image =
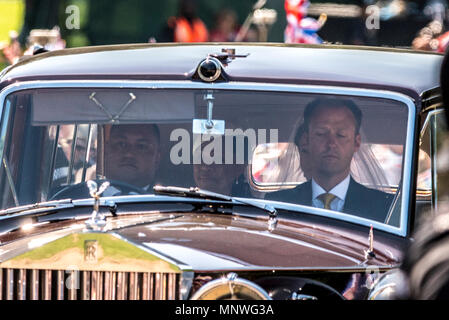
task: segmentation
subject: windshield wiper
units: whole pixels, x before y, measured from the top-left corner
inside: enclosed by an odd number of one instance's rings
[[[10,215],[22,212],[36,209],[49,208],[63,208],[74,207],[74,204],[72,203],[72,199],[63,199],[61,200],[57,200],[45,202],[36,203],[32,204],[9,208],[9,209],[0,210],[0,216],[3,216]]]
[[[220,200],[230,202],[234,204],[242,204],[248,206],[254,207],[263,210],[269,214],[269,230],[272,231],[276,227],[277,221],[277,210],[273,206],[266,204],[262,204],[248,200],[239,199],[226,195],[198,188],[199,187],[190,187],[190,188],[171,186],[163,186],[157,185],[153,187],[155,193],[163,195],[176,196],[181,196],[195,198],[202,198],[212,200]]]

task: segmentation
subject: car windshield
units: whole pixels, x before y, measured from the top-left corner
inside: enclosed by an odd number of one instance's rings
[[[107,196],[153,193],[153,185],[195,187],[232,196],[269,200],[284,204],[298,204],[341,212],[395,226],[399,225],[400,202],[409,111],[407,105],[399,101],[380,97],[306,92],[279,92],[249,90],[132,88],[50,88],[18,91],[6,97],[3,109],[1,135],[3,146],[0,187],[0,206],[4,208],[57,199],[89,197],[85,181],[91,180],[108,180],[112,184],[103,194]]]

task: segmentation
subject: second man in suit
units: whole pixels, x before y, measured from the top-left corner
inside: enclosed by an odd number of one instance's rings
[[[350,166],[353,157],[360,147],[361,143],[360,129],[362,120],[362,114],[359,108],[350,99],[330,98],[319,98],[310,103],[304,111],[303,138],[304,143],[302,147],[307,149],[309,158],[312,162],[310,166],[312,178],[293,189],[269,194],[268,199],[312,206],[351,214],[383,222],[387,215],[392,199],[392,195],[376,190],[368,188],[356,182],[350,175]]]

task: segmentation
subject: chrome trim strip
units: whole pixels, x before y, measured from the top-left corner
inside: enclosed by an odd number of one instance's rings
[[[144,273],[142,276],[142,300],[150,300],[150,293],[151,283],[150,285],[151,274],[147,273]]]
[[[51,300],[52,294],[52,271],[50,270],[45,270],[43,276],[43,293],[42,295],[44,300]]]
[[[161,275],[161,298],[162,300],[166,300],[167,298],[167,282],[168,274],[166,273],[162,274]]]
[[[71,270],[67,273],[69,274],[70,283],[67,284],[71,287],[68,288],[68,300],[77,300],[77,295],[78,281],[79,271],[75,270]]]
[[[35,269],[34,269],[32,270],[31,271],[31,278],[30,283],[31,281],[30,298],[32,300],[39,300],[39,275],[40,271]]]
[[[138,300],[138,273],[136,272],[130,272],[129,275],[129,300]]]
[[[99,271],[98,274],[98,280],[96,288],[97,294],[97,299],[99,300],[103,300],[103,290],[104,276],[103,278],[104,272]]]
[[[100,295],[99,288],[101,285],[100,272],[98,271],[90,271],[91,275],[91,287],[90,285],[91,295],[90,300],[101,300]]]
[[[154,293],[154,298],[155,300],[159,300],[161,299],[160,290],[161,281],[160,277],[160,273],[153,273],[153,277]]]
[[[216,273],[225,272],[249,272],[253,271],[270,272],[283,272],[287,273],[291,272],[296,273],[296,272],[307,273],[323,272],[328,273],[364,273],[371,270],[374,266],[380,272],[388,271],[394,268],[400,267],[400,263],[398,261],[397,264],[383,265],[379,264],[375,265],[361,265],[346,267],[303,267],[291,266],[293,267],[263,266],[261,267],[252,265],[247,267],[235,268],[201,268],[195,269],[195,273],[203,273],[212,272]],[[366,269],[369,267],[371,269]]]
[[[129,288],[128,290],[129,284],[129,272],[123,272],[122,284],[122,288],[123,298],[124,300],[128,300],[129,298]]]
[[[154,286],[155,295],[154,299],[157,300],[165,300],[166,298],[166,275],[162,273],[155,273]]]
[[[118,272],[117,275],[117,300],[125,300],[125,282],[124,277],[125,279],[125,273],[123,272]]]
[[[112,300],[113,286],[113,275],[112,277],[113,272],[107,271],[106,271],[104,275],[104,299],[107,300]]]
[[[64,300],[64,287],[65,289],[64,280],[64,271],[57,271],[57,284],[56,282],[57,288],[57,300]]]
[[[413,148],[415,137],[415,131],[416,107],[412,98],[404,94],[392,91],[330,86],[283,84],[275,84],[244,82],[210,83],[186,81],[152,81],[118,80],[48,80],[46,81],[27,81],[20,83],[15,83],[8,86],[0,92],[0,105],[3,106],[6,98],[9,94],[20,90],[46,88],[124,88],[147,89],[186,89],[221,90],[262,91],[308,93],[342,95],[390,99],[404,103],[408,108],[408,118],[406,138],[406,145],[404,153],[403,182],[403,189],[404,193],[402,199],[400,226],[399,228],[378,223],[365,219],[336,212],[325,215],[332,218],[362,225],[366,225],[366,221],[370,221],[374,228],[404,237],[407,235],[407,229],[410,195],[411,171],[413,155]],[[4,145],[0,145],[0,155],[3,159]],[[1,131],[0,142],[4,137],[6,129]],[[314,210],[313,214],[321,215],[321,212]],[[0,125],[4,126],[4,122]]]
[[[27,277],[26,270],[24,269],[19,269],[18,283],[17,294],[17,300],[26,300],[27,284]]]
[[[386,218],[385,219],[384,223],[388,225],[388,224],[390,220],[393,215],[395,209],[398,204],[397,204],[399,199],[401,198],[402,191],[399,187],[396,192],[396,194],[390,207],[389,213],[388,213]]]
[[[95,271],[89,271],[89,272],[91,276],[90,287],[88,287],[88,289],[90,292],[90,300],[97,300],[97,296],[95,288],[96,288],[97,282],[97,275]]]
[[[176,296],[176,274],[168,274],[168,285],[167,283],[168,289],[167,296],[167,300],[175,300]]]
[[[14,270],[12,269],[6,269],[6,274],[7,272],[6,279],[6,300],[13,300],[14,298]]]
[[[82,286],[82,300],[90,300],[90,271],[83,271]]]

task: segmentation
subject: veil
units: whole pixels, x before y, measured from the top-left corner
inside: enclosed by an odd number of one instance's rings
[[[265,169],[269,168],[263,177],[256,177],[253,169],[253,177],[261,187],[270,185],[272,188],[266,187],[266,191],[275,191],[292,188],[308,180],[307,175],[301,165],[301,154],[295,142],[295,138],[298,131],[302,128],[304,121],[302,116],[296,122],[287,142],[268,145],[263,148],[277,149],[270,152],[275,154],[265,166]],[[368,187],[381,190],[389,185],[385,171],[379,162],[369,143],[365,143],[363,125],[360,129],[361,138],[362,142],[359,150],[355,153],[351,163],[350,172],[351,176],[358,182]]]

